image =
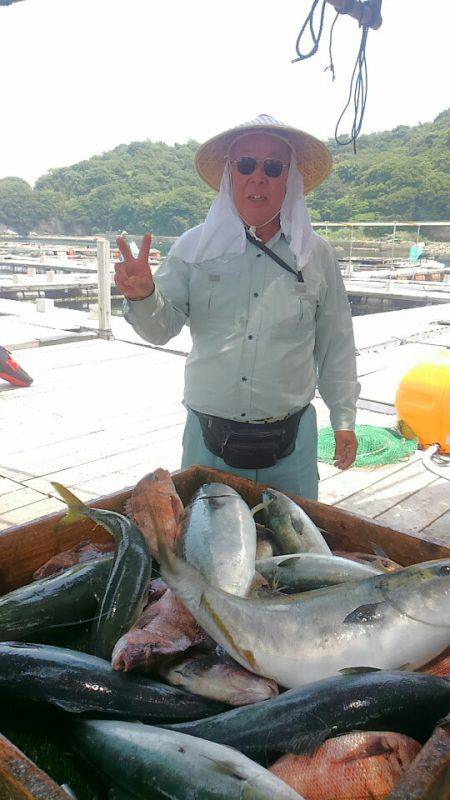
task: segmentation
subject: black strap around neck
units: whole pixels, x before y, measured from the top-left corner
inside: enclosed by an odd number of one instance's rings
[[[297,271],[290,266],[280,257],[269,248],[251,234],[247,228],[245,230],[247,240],[270,257],[274,261],[285,270],[295,275],[298,281],[304,283],[304,279],[301,270]]]

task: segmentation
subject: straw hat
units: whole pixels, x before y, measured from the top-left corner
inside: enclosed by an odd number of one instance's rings
[[[195,166],[199,176],[210,186],[218,192],[226,159],[233,141],[245,133],[262,132],[272,133],[288,142],[296,153],[298,168],[303,177],[305,195],[320,184],[330,172],[332,167],[332,156],[327,147],[319,140],[313,136],[279,121],[268,115],[261,115],[254,119],[224,132],[210,139],[201,146],[195,157]]]

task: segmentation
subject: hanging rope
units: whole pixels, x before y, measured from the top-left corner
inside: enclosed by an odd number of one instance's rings
[[[356,154],[356,140],[361,130],[366,106],[368,90],[368,74],[366,56],[366,49],[368,32],[370,27],[378,27],[381,23],[380,13],[382,0],[368,0],[364,3],[357,0],[346,0],[345,5],[340,5],[331,27],[329,43],[329,54],[330,62],[325,71],[330,70],[334,81],[335,73],[332,50],[333,32],[338,17],[342,14],[351,14],[357,18],[362,28],[361,41],[351,79],[348,100],[338,120],[335,130],[335,141],[340,145],[353,144],[353,149]],[[296,40],[296,46],[297,57],[292,63],[304,60],[314,55],[318,50],[323,31],[326,7],[327,2],[334,4],[333,0],[322,0],[319,19],[317,24],[316,13],[320,0],[313,0],[311,8]],[[339,127],[351,103],[353,98],[353,119],[350,136],[344,139],[340,138]],[[312,45],[308,52],[302,52],[302,46],[307,29],[312,40]],[[366,16],[369,9],[370,15]]]
[[[338,144],[344,146],[349,144],[353,144],[354,153],[356,153],[356,140],[361,130],[366,106],[368,90],[368,75],[366,57],[366,45],[368,32],[369,28],[365,25],[362,30],[361,41],[351,79],[348,100],[338,120],[335,130],[335,139]],[[344,116],[351,102],[353,96],[354,113],[350,136],[343,140],[339,138],[339,127]]]

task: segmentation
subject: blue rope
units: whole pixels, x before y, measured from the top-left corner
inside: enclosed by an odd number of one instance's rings
[[[0,6],[7,6],[12,5],[13,1],[14,0],[0,0]]]

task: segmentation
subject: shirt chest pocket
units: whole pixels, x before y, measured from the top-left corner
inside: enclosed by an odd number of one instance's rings
[[[205,328],[231,329],[234,325],[237,311],[237,300],[239,296],[239,270],[226,263],[217,265],[193,267],[190,285],[190,313],[191,325],[198,329]]]
[[[298,336],[314,328],[316,311],[318,302],[317,297],[313,289],[309,289],[303,284],[293,285],[292,289],[281,298],[276,310],[276,316],[274,322],[274,335],[277,337],[293,336]]]

